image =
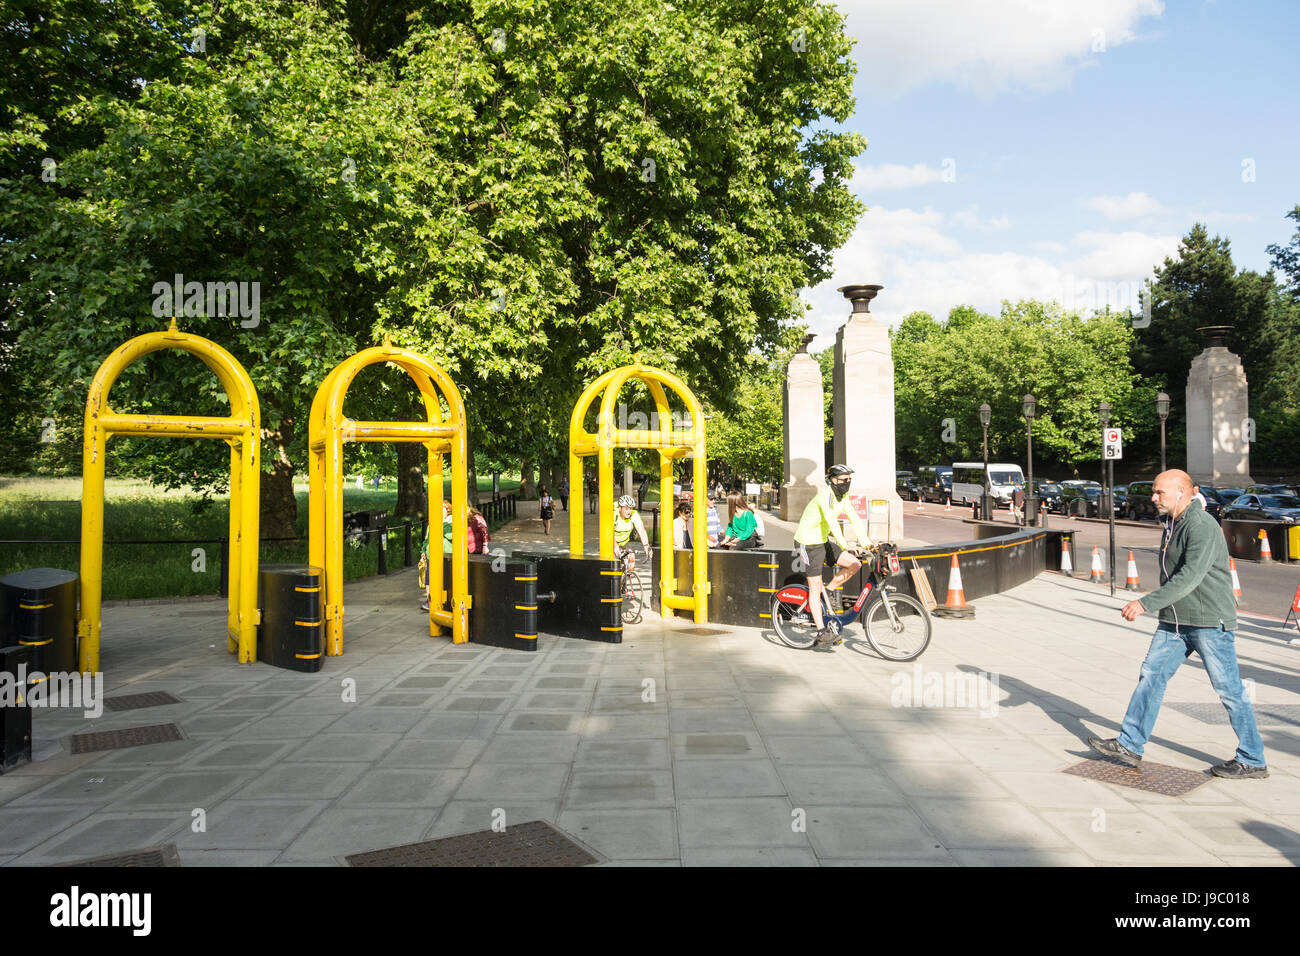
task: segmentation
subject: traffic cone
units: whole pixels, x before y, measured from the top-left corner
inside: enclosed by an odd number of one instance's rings
[[[1127,573],[1126,588],[1131,591],[1135,591],[1140,590],[1140,586],[1139,575],[1136,566],[1133,552],[1129,549],[1128,556]]]
[[[1097,546],[1094,546],[1092,553],[1092,563],[1090,575],[1090,579],[1094,582],[1101,582],[1105,579],[1099,551]]]
[[[1243,596],[1237,571],[1235,564],[1235,558],[1230,556],[1229,563],[1234,599],[1235,603],[1239,605]]]
[[[944,511],[947,512],[951,512],[952,509],[951,504],[951,499],[950,497],[946,499]]]
[[[1258,536],[1260,543],[1260,559],[1261,563],[1271,563],[1273,560],[1269,540],[1265,531],[1261,529]]]
[[[922,512],[925,510],[924,503],[924,497],[918,497],[916,509],[917,512]]]
[[[957,555],[954,552],[951,563],[948,592],[946,603],[935,608],[933,612],[936,616],[953,619],[966,619],[974,617],[975,607],[966,603]]]
[[[1062,548],[1060,564],[1060,573],[1064,574],[1068,576],[1072,576],[1073,572],[1072,562],[1068,538],[1062,536],[1061,540]]]

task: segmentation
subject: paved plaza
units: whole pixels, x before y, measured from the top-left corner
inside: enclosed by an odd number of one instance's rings
[[[345,654],[311,675],[234,662],[226,650],[222,600],[108,607],[104,615],[103,665],[110,696],[167,690],[183,702],[87,719],[73,710],[34,710],[35,760],[0,777],[0,864],[42,865],[174,843],[183,866],[343,865],[348,854],[541,819],[550,822],[610,863],[684,865],[1295,865],[1300,856],[1300,651],[1287,645],[1272,622],[1244,619],[1237,636],[1243,676],[1253,681],[1271,779],[1244,781],[1210,779],[1178,797],[1077,777],[1062,771],[1091,758],[1086,735],[1115,736],[1155,622],[1124,623],[1103,588],[1051,574],[978,603],[975,621],[936,621],[932,646],[916,664],[893,664],[875,657],[856,626],[834,654],[788,649],[769,631],[648,618],[615,646],[542,636],[534,653],[428,638],[412,570],[346,585]],[[1233,755],[1235,740],[1198,658],[1191,659],[1172,682],[1145,760],[1200,772]],[[72,756],[69,734],[168,722],[179,724],[184,740]]]

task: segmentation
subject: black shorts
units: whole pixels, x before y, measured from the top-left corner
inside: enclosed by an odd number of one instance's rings
[[[815,573],[821,569],[824,565],[835,566],[843,550],[832,539],[818,544],[801,546],[806,553],[809,570]]]

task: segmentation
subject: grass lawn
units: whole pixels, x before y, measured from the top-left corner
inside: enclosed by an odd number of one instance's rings
[[[103,600],[219,594],[221,547],[220,543],[111,544],[115,540],[189,541],[222,538],[228,532],[228,498],[218,498],[200,515],[193,511],[198,498],[188,490],[168,491],[137,480],[110,479],[106,481]],[[0,544],[0,575],[36,567],[52,567],[78,572],[81,507],[81,479],[15,478],[0,478],[0,539],[73,540],[65,544]],[[397,500],[396,484],[390,481],[376,489],[344,485],[343,494],[345,510],[385,509],[391,513]],[[378,573],[377,535],[369,537],[368,546],[344,547],[344,576],[346,580]],[[307,562],[307,540],[261,543],[259,562]],[[404,531],[399,523],[388,535],[387,562],[392,570],[404,565]],[[307,486],[295,485],[298,535],[305,535],[308,512]],[[418,558],[420,528],[412,529],[413,556]],[[501,480],[502,493],[517,491],[519,483]],[[479,480],[480,493],[491,495],[491,478]],[[450,497],[450,482],[444,482],[444,497]]]

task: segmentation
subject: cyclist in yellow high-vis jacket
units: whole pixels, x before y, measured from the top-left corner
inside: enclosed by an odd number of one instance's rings
[[[812,616],[818,630],[815,645],[820,646],[834,643],[838,637],[825,627],[821,608],[821,594],[824,585],[833,608],[837,605],[839,587],[861,568],[858,550],[871,548],[871,541],[847,495],[851,482],[852,469],[842,464],[834,464],[826,471],[828,486],[818,493],[806,507],[794,535],[796,548],[807,565],[807,579]],[[848,517],[857,541],[858,549],[850,549],[839,526],[840,516]],[[829,584],[823,585],[822,564],[830,564],[836,571]]]

